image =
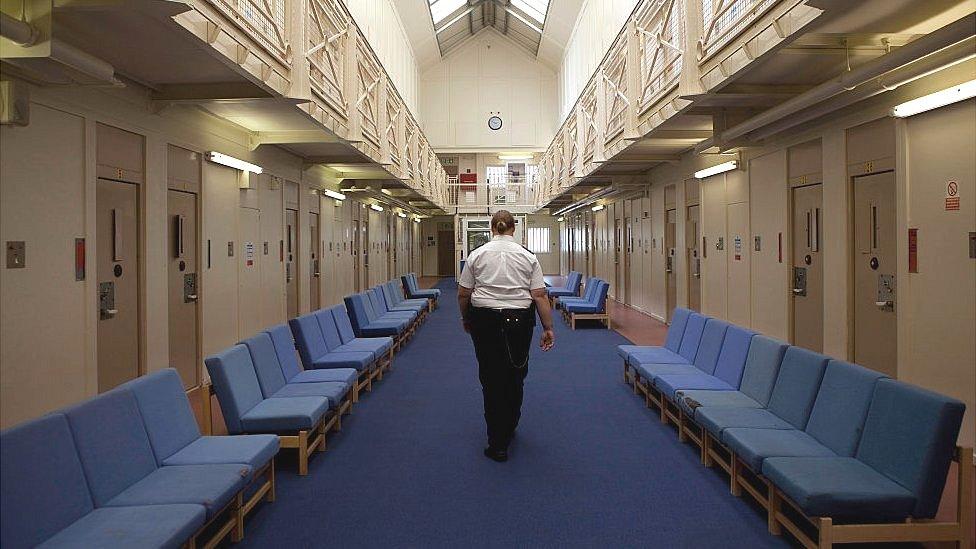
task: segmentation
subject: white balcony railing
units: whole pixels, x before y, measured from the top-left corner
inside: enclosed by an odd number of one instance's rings
[[[288,35],[286,0],[211,0],[212,4],[229,16],[232,20],[246,32],[253,35],[258,42],[270,53],[283,63],[288,63],[290,51]]]
[[[705,60],[717,51],[742,31],[747,28],[750,22],[764,13],[775,4],[778,0],[701,0],[704,32],[699,41],[698,46],[699,60]]]
[[[506,208],[516,210],[534,209],[538,196],[536,176],[518,176],[504,175],[500,177],[495,176],[491,182],[471,183],[461,183],[456,176],[447,176],[447,206],[451,208]]]

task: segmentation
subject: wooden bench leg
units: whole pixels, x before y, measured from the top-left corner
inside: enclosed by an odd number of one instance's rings
[[[702,433],[701,457],[702,463],[706,468],[711,468],[713,465],[713,461],[710,454],[711,442],[711,438],[707,430],[703,428]]]
[[[308,472],[308,431],[303,430],[298,432],[299,471],[299,476],[306,476]]]
[[[685,430],[684,418],[684,414],[683,409],[679,406],[677,406],[678,412],[678,431],[679,441],[683,442],[687,441],[687,434]]]
[[[234,528],[231,535],[232,542],[236,543],[242,541],[244,537],[244,515],[243,492],[241,492],[236,495],[232,510],[235,515],[234,522],[235,520]]]
[[[740,462],[734,453],[730,453],[730,490],[731,494],[737,497],[741,497],[741,487],[739,483],[739,477],[741,473],[740,466],[741,468]]]
[[[275,464],[274,457],[270,462],[266,473],[267,481],[269,485],[269,489],[266,495],[266,501],[270,503],[276,501],[276,487]]]
[[[832,527],[833,529],[832,519],[828,517],[821,517],[818,521],[819,540],[818,547],[822,549],[831,548],[833,544],[832,535]]]
[[[770,534],[777,536],[781,535],[782,531],[777,517],[781,508],[781,499],[772,482],[767,479],[765,481],[767,489],[767,499],[768,503],[767,514],[767,527]]]

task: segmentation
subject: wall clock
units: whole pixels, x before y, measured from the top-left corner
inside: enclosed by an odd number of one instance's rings
[[[490,130],[496,131],[501,129],[503,125],[503,120],[498,115],[492,115],[488,120],[488,126]]]

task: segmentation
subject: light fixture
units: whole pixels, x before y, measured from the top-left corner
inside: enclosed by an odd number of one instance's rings
[[[599,205],[593,206],[591,209],[591,211],[596,212],[604,209],[606,207],[605,206],[601,204]]]
[[[207,160],[219,164],[247,172],[258,174],[263,173],[263,168],[254,164],[214,151],[209,151],[206,156]]]
[[[392,192],[385,188],[381,188],[383,189],[380,189],[380,192],[388,196],[392,196]]]
[[[703,179],[718,174],[733,170],[738,167],[738,160],[732,160],[701,170],[694,172],[694,178]]]
[[[498,157],[499,160],[511,161],[524,160],[528,160],[532,159],[534,155],[530,153],[507,153],[503,154],[499,154]]]
[[[398,214],[397,215],[402,218],[406,218],[407,216],[406,214],[402,212],[398,212]]]
[[[560,223],[563,222],[564,222],[565,218],[562,216],[560,216],[555,220]]]
[[[327,189],[321,191],[325,196],[339,200],[345,200],[346,198],[345,194]]]
[[[892,116],[901,118],[908,117],[921,113],[971,98],[976,97],[976,80],[971,80],[962,84],[911,100],[894,107],[891,112]]]
[[[414,217],[413,220],[416,223],[421,223],[421,219],[418,217]]]
[[[370,204],[370,208],[375,211],[380,212],[384,211],[383,207],[380,206],[376,204]]]

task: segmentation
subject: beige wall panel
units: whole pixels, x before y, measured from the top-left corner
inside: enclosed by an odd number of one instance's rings
[[[808,180],[802,182],[802,184],[809,184],[817,182],[809,177],[821,173],[823,168],[822,149],[821,141],[818,139],[788,148],[788,171],[790,180],[804,176],[808,176]]]
[[[892,118],[882,118],[875,121],[847,129],[847,164],[858,164],[885,158],[890,158],[894,156],[895,144],[894,122]]]
[[[906,233],[909,227],[918,229],[918,274],[907,274],[907,257],[899,257],[900,342],[904,341],[899,358],[899,378],[966,401],[967,412],[959,439],[961,445],[973,447],[976,409],[976,263],[968,257],[967,240],[971,231],[976,231],[976,170],[972,154],[960,154],[960,151],[976,151],[976,100],[969,101],[907,118],[907,174],[908,217],[906,226],[900,226],[899,233]],[[945,211],[945,187],[948,181],[957,181],[961,208],[957,211]]]
[[[260,240],[258,252],[261,262],[261,316],[268,327],[286,321],[286,309],[284,279],[284,264],[281,260],[280,248],[283,237],[283,189],[280,182],[273,182],[270,177],[264,176],[259,186],[260,222]],[[267,241],[267,255],[264,254],[264,245]]]
[[[149,134],[146,139],[146,169],[148,176],[141,190],[144,230],[141,236],[144,251],[143,264],[143,315],[144,323],[140,326],[143,352],[142,361],[147,372],[170,367],[168,325],[169,327],[168,304],[169,278],[167,270],[169,249],[167,239],[168,228],[167,219],[168,197],[167,186],[168,143],[155,134]],[[189,181],[185,186],[192,192],[200,186]]]
[[[750,211],[748,202],[739,202],[734,204],[729,204],[727,213],[728,217],[727,255],[729,263],[728,271],[727,304],[727,320],[739,326],[751,327],[750,240]]]
[[[850,187],[845,160],[846,135],[844,129],[833,129],[823,134],[823,245],[824,285],[824,353],[845,360],[850,356],[850,232],[849,204],[850,200]]]
[[[239,194],[236,170],[206,161],[203,166],[202,220],[203,246],[201,292],[200,297],[202,317],[203,355],[208,356],[236,343],[240,338],[238,331],[238,264],[237,225]],[[235,242],[235,257],[228,257],[228,242]],[[209,269],[207,265],[209,239]]]
[[[238,226],[238,252],[237,256],[238,274],[238,311],[239,337],[243,339],[253,336],[267,326],[262,313],[262,269],[265,257],[261,253],[261,211],[254,209],[241,207],[239,211]]]
[[[701,269],[702,273],[701,283],[702,289],[702,312],[707,315],[725,319],[727,315],[727,251],[729,247],[727,236],[726,174],[720,174],[701,181],[702,203],[702,234],[705,240]],[[723,249],[716,248],[721,239]]]
[[[689,268],[686,250],[687,212],[686,206],[688,186],[687,182],[681,182],[676,185],[675,217],[675,252],[672,267],[674,275],[676,307],[686,307],[688,302],[688,288],[686,282]],[[670,318],[672,312],[668,312]]]
[[[0,327],[0,426],[7,427],[91,395],[85,363],[86,352],[85,319],[90,312],[86,307],[86,282],[75,281],[73,268],[74,238],[85,236],[85,120],[79,117],[32,103],[30,125],[26,127],[0,126],[0,156],[17,162],[0,161],[0,240],[26,241],[26,268],[0,270],[0,300],[3,304]],[[91,261],[88,266],[88,280],[94,284],[95,266]]]
[[[750,183],[749,176],[749,172],[745,169],[739,169],[724,173],[726,181],[726,204],[735,204],[749,201],[749,187]]]
[[[790,332],[789,244],[788,221],[789,206],[787,180],[787,154],[784,149],[751,160],[749,168],[750,184],[750,212],[751,236],[760,238],[760,251],[755,251],[754,238],[745,244],[751,257],[751,292],[754,298],[751,302],[752,329],[787,342]],[[782,237],[782,260],[780,260],[779,241]]]
[[[668,317],[666,298],[666,279],[665,275],[666,263],[666,250],[664,244],[665,237],[666,217],[665,196],[669,187],[656,186],[651,189],[651,224],[652,230],[650,256],[651,261],[647,266],[650,270],[651,276],[649,292],[648,312],[657,319],[663,321]]]

